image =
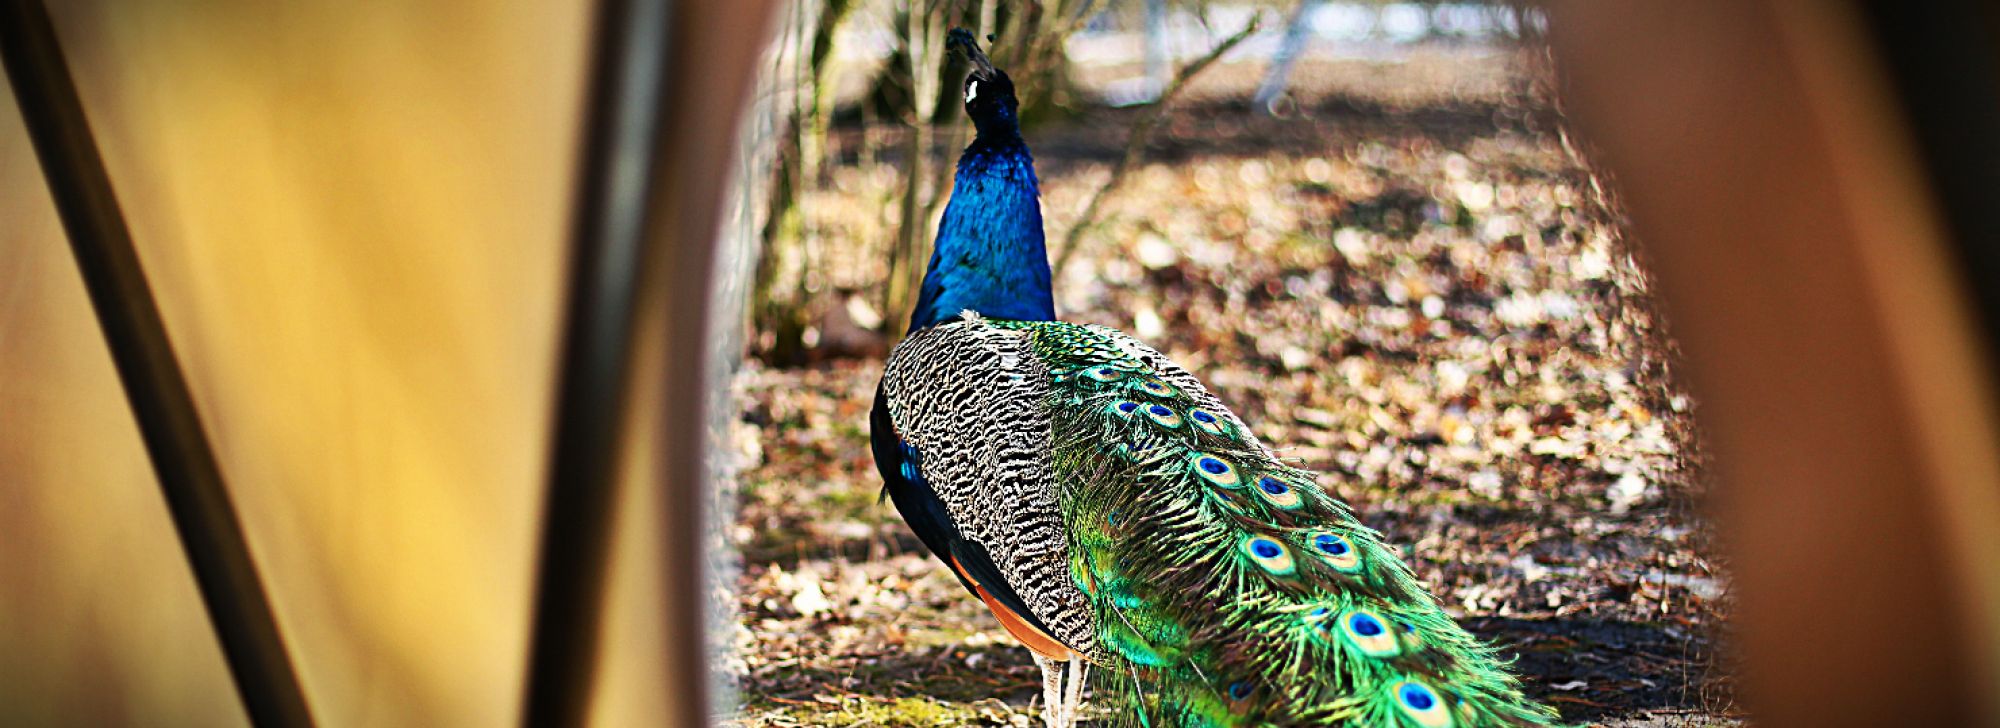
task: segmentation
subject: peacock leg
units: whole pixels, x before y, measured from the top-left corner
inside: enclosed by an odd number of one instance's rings
[[[1063,699],[1063,713],[1066,725],[1073,725],[1079,721],[1084,698],[1084,691],[1090,664],[1073,655],[1068,662],[1068,682]]]
[[[1043,713],[1045,725],[1049,728],[1063,728],[1062,717],[1062,693],[1061,688],[1064,663],[1037,655],[1033,658],[1042,672],[1043,682]]]

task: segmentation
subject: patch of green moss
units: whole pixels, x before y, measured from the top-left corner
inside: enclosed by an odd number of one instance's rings
[[[995,701],[985,700],[973,703],[942,702],[925,697],[908,697],[888,699],[849,695],[799,703],[781,704],[758,700],[747,706],[740,725],[749,728],[765,726],[912,726],[935,727],[1004,725],[1015,709]]]

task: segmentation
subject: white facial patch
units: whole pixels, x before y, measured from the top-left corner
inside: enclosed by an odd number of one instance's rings
[[[965,95],[965,103],[969,104],[973,102],[977,94],[978,80],[973,80],[968,83]]]

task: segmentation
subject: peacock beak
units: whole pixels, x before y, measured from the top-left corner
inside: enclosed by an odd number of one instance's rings
[[[947,47],[962,52],[973,66],[971,73],[972,77],[989,81],[995,78],[998,72],[980,48],[976,39],[971,32],[963,28],[955,28],[948,32]]]

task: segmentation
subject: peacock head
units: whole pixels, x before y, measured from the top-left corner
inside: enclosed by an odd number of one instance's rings
[[[981,50],[971,32],[962,28],[955,28],[948,33],[947,45],[962,52],[973,67],[966,79],[964,89],[965,111],[974,123],[979,137],[992,139],[1019,138],[1018,103],[1012,82],[1005,72],[995,67]]]

